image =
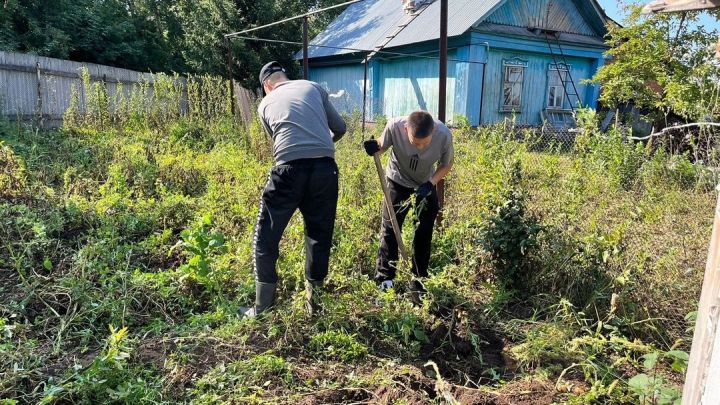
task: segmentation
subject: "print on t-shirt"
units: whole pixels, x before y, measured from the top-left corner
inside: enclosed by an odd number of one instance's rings
[[[410,169],[414,171],[417,171],[418,162],[419,160],[419,156],[416,154],[412,156],[410,162]]]

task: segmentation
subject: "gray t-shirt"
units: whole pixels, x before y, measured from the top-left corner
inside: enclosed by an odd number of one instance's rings
[[[452,163],[454,156],[454,151],[451,130],[440,121],[435,120],[435,127],[430,144],[421,151],[409,141],[406,128],[407,117],[397,117],[389,121],[382,135],[380,141],[384,149],[392,147],[392,152],[387,169],[387,178],[405,187],[415,188],[430,180],[435,170],[436,163],[447,165]]]
[[[263,126],[273,141],[273,154],[276,165],[299,159],[327,157],[334,158],[335,150],[333,142],[339,140],[346,131],[346,125],[329,100],[328,94],[319,84],[301,79],[279,83],[274,90],[263,98],[258,108],[258,113]]]

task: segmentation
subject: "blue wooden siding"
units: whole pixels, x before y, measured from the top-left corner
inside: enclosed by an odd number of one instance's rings
[[[324,87],[330,95],[330,100],[338,111],[348,113],[362,110],[363,90],[364,66],[360,63],[351,63],[349,64],[321,67],[311,66],[309,70],[309,79],[318,83]]]
[[[572,0],[540,0],[536,1],[518,0],[510,0],[483,21],[520,27],[540,27],[568,33],[573,33],[596,36],[597,34],[584,18]]]
[[[548,97],[548,69],[553,60],[550,55],[517,51],[491,49],[489,53],[486,75],[485,90],[482,112],[482,124],[499,122],[507,118],[515,118],[516,122],[520,124],[538,125],[542,123],[540,113],[547,107]],[[520,110],[514,113],[501,111],[503,76],[503,62],[515,58],[528,62],[527,68],[525,68]],[[579,97],[584,103],[587,99],[586,92],[588,87],[580,82],[590,77],[593,60],[581,58],[567,58],[566,60],[571,69],[571,74],[577,88]],[[479,81],[475,86],[480,86]]]
[[[480,45],[461,47],[457,51],[457,59],[465,62],[456,62],[455,67],[455,79],[456,77],[455,89],[454,112],[467,118],[472,125],[477,125],[480,117],[481,91],[483,76],[483,65],[479,62],[486,62],[487,58],[487,47]]]
[[[381,60],[379,64],[380,73],[379,106],[378,111],[388,117],[406,115],[418,109],[426,110],[437,117],[438,107],[439,67],[438,60],[434,58],[403,58],[391,60]],[[452,118],[455,111],[455,97],[456,85],[455,74],[456,62],[450,61],[448,65],[447,96],[447,118]],[[448,55],[449,59],[454,59],[458,56],[456,51],[452,51]]]

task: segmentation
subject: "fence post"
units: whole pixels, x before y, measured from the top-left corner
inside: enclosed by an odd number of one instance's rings
[[[682,405],[708,404],[713,403],[718,398],[711,395],[716,395],[718,390],[718,381],[708,379],[720,376],[720,342],[718,338],[720,315],[720,198],[719,195],[715,211],[714,221],[703,284],[695,326],[689,362],[683,392]]]
[[[226,36],[225,38],[226,54],[227,59],[226,62],[227,66],[228,82],[230,101],[230,107],[231,113],[234,117],[235,111],[235,102],[236,104],[235,95],[235,90],[232,65],[233,61],[232,44],[230,38]]]
[[[37,89],[36,113],[38,127],[43,127],[43,115],[42,111],[43,107],[42,100],[42,87],[41,82],[42,80],[41,75],[40,64],[38,60],[36,63]]]

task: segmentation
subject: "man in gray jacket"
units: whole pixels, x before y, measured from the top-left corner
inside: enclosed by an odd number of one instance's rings
[[[295,211],[299,209],[304,221],[306,259],[305,276],[307,310],[311,314],[319,309],[317,294],[328,272],[329,258],[338,198],[338,168],[334,160],[335,150],[334,145],[346,132],[345,122],[330,103],[328,93],[317,83],[304,80],[289,80],[283,67],[278,62],[270,62],[262,68],[259,78],[266,94],[258,108],[258,114],[263,126],[272,139],[275,164],[271,171],[261,199],[259,214],[254,237],[254,270],[256,281],[256,295],[254,307],[243,309],[245,315],[253,317],[264,311],[274,303],[278,279],[276,265],[279,255],[279,242],[288,223]]]

